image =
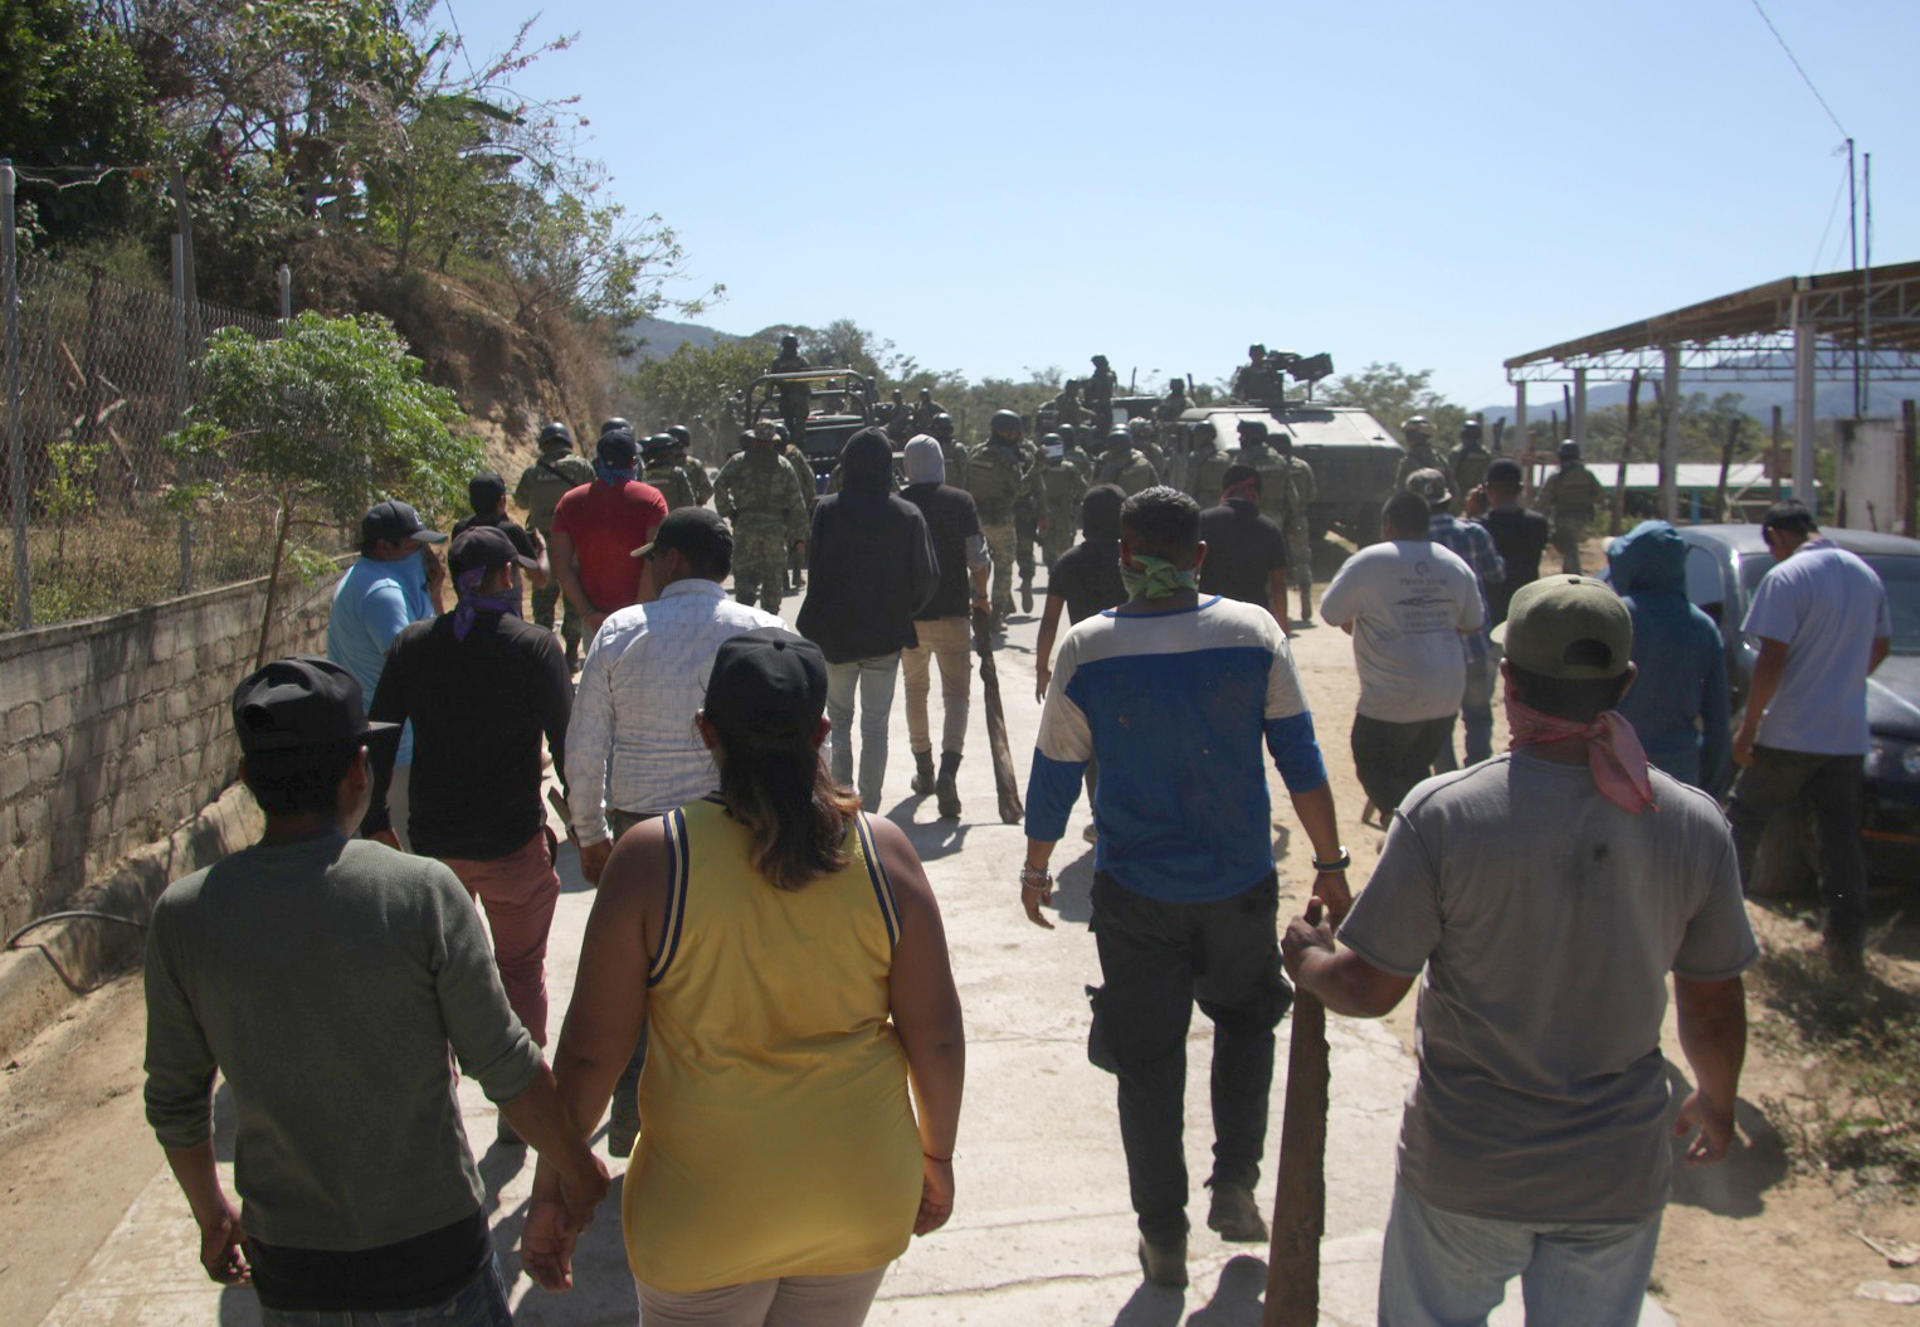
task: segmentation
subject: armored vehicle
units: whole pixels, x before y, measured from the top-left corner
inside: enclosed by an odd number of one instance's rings
[[[763,420],[783,421],[782,396],[805,386],[810,396],[803,437],[790,439],[801,447],[814,471],[817,489],[823,491],[838,462],[842,448],[854,432],[875,422],[876,384],[855,370],[846,368],[811,368],[802,371],[762,375],[754,379],[746,393],[746,419],[757,423]]]
[[[1307,462],[1314,472],[1316,496],[1308,515],[1314,541],[1333,530],[1361,547],[1379,540],[1381,507],[1394,492],[1396,473],[1405,453],[1399,442],[1363,408],[1291,400],[1272,405],[1232,403],[1191,408],[1181,415],[1181,423],[1212,422],[1220,449],[1230,451],[1236,447],[1238,422],[1246,418],[1262,420],[1273,435],[1284,431],[1293,437],[1293,453]]]

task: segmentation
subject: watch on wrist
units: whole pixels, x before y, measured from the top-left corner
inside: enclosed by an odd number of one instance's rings
[[[1312,863],[1316,873],[1330,873],[1343,872],[1351,866],[1352,859],[1349,851],[1342,845],[1334,858],[1323,860],[1316,855]]]

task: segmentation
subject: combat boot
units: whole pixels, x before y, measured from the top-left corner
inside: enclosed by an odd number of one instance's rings
[[[1032,614],[1034,605],[1034,597],[1032,581],[1030,574],[1022,582],[1020,591],[1021,599],[1021,606],[1023,613]]]
[[[942,752],[939,771],[934,785],[937,799],[937,808],[941,819],[958,819],[962,813],[955,780],[962,758],[961,754],[953,752]]]
[[[910,784],[912,792],[923,796],[935,791],[936,781],[932,752],[929,750],[913,752],[916,765],[916,772]]]

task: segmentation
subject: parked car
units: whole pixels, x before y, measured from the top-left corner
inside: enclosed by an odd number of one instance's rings
[[[1833,528],[1821,532],[1837,546],[1862,558],[1878,573],[1886,589],[1892,620],[1891,653],[1866,683],[1871,746],[1865,761],[1865,800],[1862,837],[1871,874],[1909,879],[1920,873],[1920,539]],[[1738,630],[1756,589],[1773,562],[1757,525],[1680,526],[1679,532],[1689,545],[1686,588],[1690,599],[1720,623],[1726,643],[1730,686],[1736,715],[1743,706],[1759,651],[1757,639]],[[1803,820],[1772,827],[1755,870],[1754,893],[1798,892],[1811,878],[1811,840]]]

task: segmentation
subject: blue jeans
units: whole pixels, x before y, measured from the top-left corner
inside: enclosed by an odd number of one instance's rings
[[[1493,696],[1499,673],[1496,648],[1488,646],[1479,661],[1468,658],[1459,719],[1464,731],[1464,765],[1472,765],[1488,759],[1492,755]],[[1433,773],[1449,772],[1457,768],[1453,751],[1453,721],[1449,719],[1447,736],[1434,761]]]
[[[1629,1223],[1525,1223],[1474,1217],[1433,1209],[1398,1180],[1383,1247],[1378,1314],[1379,1327],[1484,1327],[1491,1311],[1501,1303],[1508,1280],[1520,1276],[1527,1323],[1564,1327],[1631,1327],[1639,1321],[1658,1243],[1661,1215]]]
[[[828,665],[827,715],[831,723],[829,768],[836,784],[854,785],[852,733],[856,688],[860,707],[860,756],[857,788],[864,811],[880,815],[880,798],[886,767],[890,712],[899,671],[900,653],[894,653]]]
[[[422,1308],[377,1310],[278,1310],[261,1306],[261,1327],[512,1327],[512,1313],[496,1257],[490,1253],[486,1263],[465,1286],[440,1304]]]

